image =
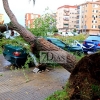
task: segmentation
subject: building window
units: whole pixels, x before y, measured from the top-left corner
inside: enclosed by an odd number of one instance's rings
[[[98,11],[99,10],[96,10],[96,14]]]
[[[93,7],[95,7],[95,4],[92,4]]]
[[[35,18],[34,17],[32,13],[31,15],[31,19]]]
[[[97,26],[93,25],[92,24],[92,28],[97,28]]]
[[[96,17],[97,19],[97,16]]]
[[[92,15],[92,18],[94,18],[94,15]]]
[[[29,17],[28,18],[28,14],[27,15],[27,19],[26,17],[27,21]]]

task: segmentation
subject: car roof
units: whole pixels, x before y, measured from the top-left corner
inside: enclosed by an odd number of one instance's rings
[[[59,40],[57,38],[51,37],[46,37],[46,39],[54,39]]]
[[[96,40],[100,41],[100,35],[90,35],[85,39],[88,40]]]

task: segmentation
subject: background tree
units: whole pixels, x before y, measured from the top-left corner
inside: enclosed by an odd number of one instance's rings
[[[74,29],[73,32],[76,32],[76,29]]]
[[[47,14],[47,10],[50,10],[48,9],[46,9],[45,13],[46,12],[46,13],[44,14],[38,18],[35,19],[33,23],[33,25],[34,27],[30,29],[29,30],[36,36],[46,36],[48,32],[52,33],[54,33],[52,32],[56,30],[56,26],[55,22],[56,24],[56,19],[51,16],[54,14],[49,14],[48,12]]]

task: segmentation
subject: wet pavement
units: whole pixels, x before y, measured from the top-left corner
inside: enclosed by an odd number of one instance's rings
[[[69,73],[63,68],[54,68],[48,72],[49,71],[47,71],[40,73],[34,73],[32,72],[33,68],[31,68],[28,70],[17,69],[13,70],[14,69],[9,69],[8,65],[10,65],[10,63],[4,59],[4,58],[1,54],[0,57],[0,100],[45,100],[45,98],[52,94],[54,91],[61,90],[63,85],[64,87],[65,85],[67,80],[68,80],[70,73]]]

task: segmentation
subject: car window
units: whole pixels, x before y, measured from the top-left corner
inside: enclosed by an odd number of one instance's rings
[[[93,40],[100,41],[100,36],[90,36],[85,40]]]
[[[51,40],[54,44],[58,44],[67,45],[65,43],[57,39],[53,39]]]
[[[60,43],[62,42],[56,39],[52,39],[52,42],[59,43]]]

